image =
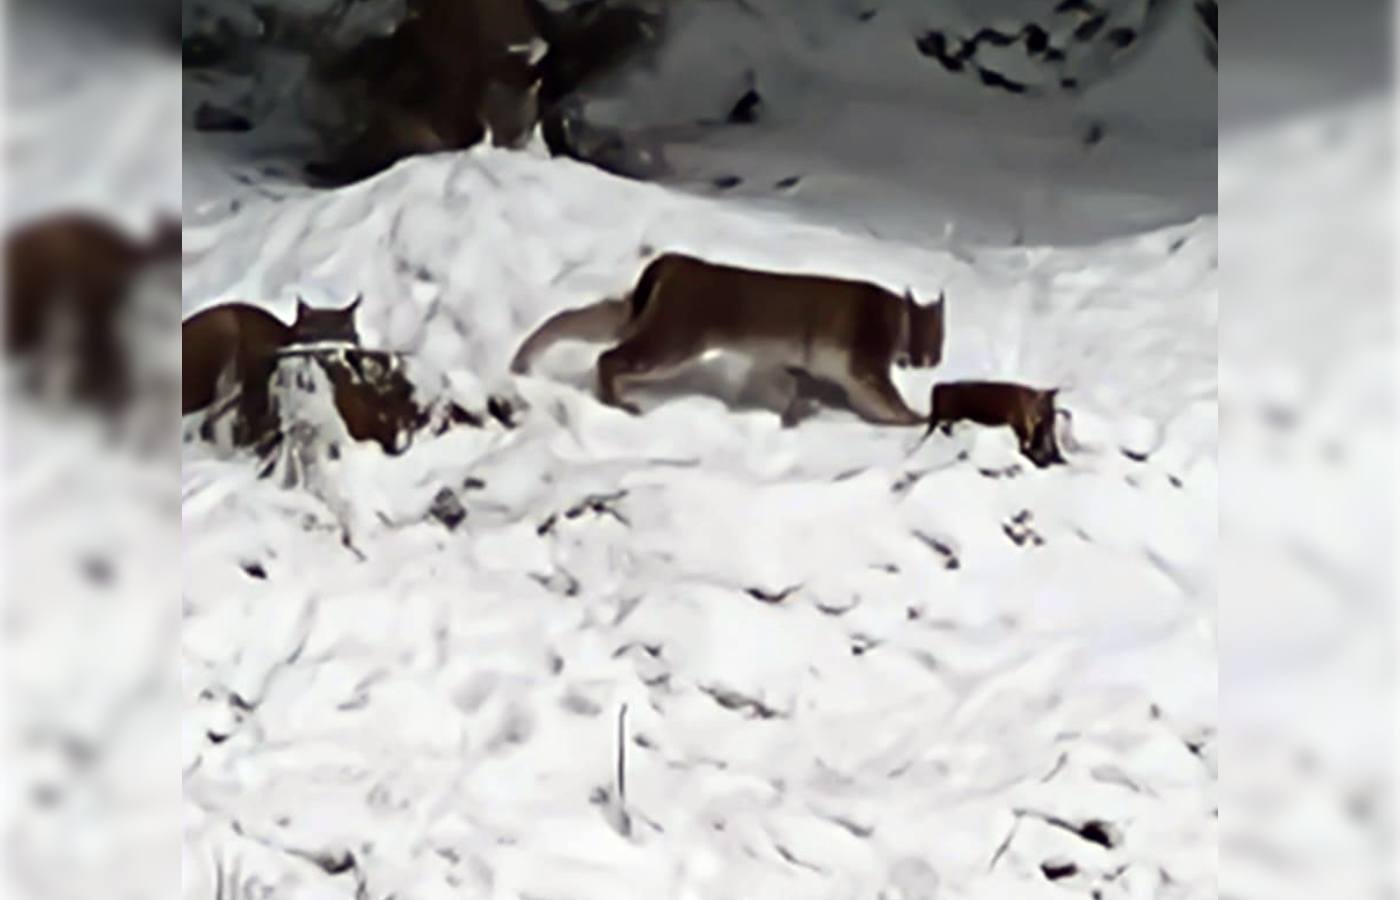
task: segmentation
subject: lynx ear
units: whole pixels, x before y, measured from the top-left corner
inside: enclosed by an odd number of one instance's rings
[[[945,290],[940,288],[940,292],[938,297],[937,304],[940,308],[943,307],[946,302]]]
[[[298,293],[297,298],[297,315],[299,319],[312,310],[305,302],[302,296]]]
[[[357,292],[354,298],[344,311],[351,313],[356,311],[361,303],[363,296],[362,292]]]

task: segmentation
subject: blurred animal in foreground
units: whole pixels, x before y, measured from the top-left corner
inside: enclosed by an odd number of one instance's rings
[[[908,291],[903,297],[874,284],[822,276],[760,271],[713,263],[670,252],[647,264],[630,296],[554,314],[525,339],[510,365],[515,374],[526,373],[536,357],[559,340],[620,341],[597,359],[598,390],[601,401],[635,413],[637,408],[621,398],[622,389],[637,382],[664,377],[712,351],[732,351],[746,356],[785,383],[788,405],[783,421],[789,424],[799,419],[798,405],[804,400],[803,381],[808,378],[840,386],[854,411],[869,422],[900,425],[922,424],[925,418],[908,407],[890,378],[891,365],[936,366],[943,356],[945,299],[921,306]]]
[[[161,218],[150,240],[137,240],[97,215],[69,211],[39,219],[11,231],[6,240],[6,350],[11,361],[26,365],[34,361],[66,363],[73,369],[72,400],[111,411],[123,407],[131,396],[130,356],[121,336],[121,322],[139,278],[153,265],[180,258],[181,230],[179,219]]]
[[[1039,467],[1065,462],[1057,444],[1054,429],[1056,414],[1054,399],[1059,389],[1039,389],[1013,383],[985,381],[964,381],[934,384],[931,394],[931,409],[926,437],[941,425],[945,432],[950,432],[953,423],[965,420],[988,426],[1010,426],[1016,435],[1021,453]]]

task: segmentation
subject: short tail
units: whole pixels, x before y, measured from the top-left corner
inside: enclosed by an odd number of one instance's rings
[[[526,373],[534,359],[558,341],[573,340],[603,342],[618,338],[631,317],[631,298],[612,298],[602,300],[584,307],[562,311],[549,318],[524,340],[511,362],[511,371],[516,374]]]

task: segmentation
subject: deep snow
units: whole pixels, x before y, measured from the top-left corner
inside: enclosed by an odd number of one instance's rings
[[[798,197],[719,199],[616,178],[572,162],[487,150],[412,160],[366,184],[325,194],[287,183],[237,144],[186,134],[184,314],[227,298],[259,302],[288,317],[296,295],[335,304],[363,290],[365,342],[408,353],[425,380],[480,410],[488,394],[518,395],[527,405],[518,427],[459,428],[390,459],[367,447],[319,468],[314,492],[256,479],[253,460],[189,443],[182,449],[182,897],[734,897],[971,898],[1216,897],[1217,225],[1190,197],[1172,211],[1126,202],[1106,226],[1093,215],[1112,186],[1070,191],[1038,219],[1006,200],[1031,195],[973,138],[939,149],[958,182],[934,203],[898,194],[909,169],[856,159],[862,178],[810,177]],[[649,249],[682,249],[738,263],[850,275],[949,299],[950,344],[938,371],[896,374],[910,404],[925,409],[932,379],[1005,377],[1061,386],[1074,419],[1069,466],[1040,472],[1018,460],[1009,434],[965,428],[917,447],[918,430],[873,429],[838,411],[785,431],[772,413],[708,396],[655,390],[637,420],[597,405],[586,390],[594,347],[559,347],[530,379],[503,374],[517,340],[548,312],[625,289]],[[42,590],[24,610],[87,679],[88,698],[66,710],[68,728],[91,735],[145,675],[138,648],[160,639],[172,609],[150,609],[137,582],[119,581],[131,601],[112,608],[40,603]],[[49,878],[136,878],[165,849],[153,831],[132,827],[92,865],[65,840],[84,831],[80,808],[31,833],[31,852]],[[814,126],[798,115],[787,130],[724,148],[714,171],[755,181]],[[75,511],[123,473],[118,459],[60,486]],[[159,503],[140,517],[87,517],[107,541],[154,534]],[[102,783],[159,772],[164,758],[113,754]],[[169,165],[158,190],[94,201],[135,216],[170,195]],[[971,114],[955,95],[944,115],[975,136],[1015,113]],[[1112,129],[1100,148],[1129,162],[1172,152],[1154,139],[1116,144]],[[452,532],[427,513],[444,486],[459,497],[468,517]],[[1079,132],[1049,115],[1053,158],[1076,159]],[[616,793],[618,716],[624,704],[626,805]],[[30,543],[83,553],[71,535],[34,528]],[[60,709],[66,683],[35,686],[29,704]],[[850,122],[899,120],[898,112],[856,104]],[[160,543],[119,557],[156,571]],[[44,424],[28,423],[25,446],[54,446]],[[1329,882],[1313,868],[1289,886],[1300,892]],[[1190,184],[1193,148],[1166,185]],[[1307,806],[1275,825],[1322,822]],[[92,130],[100,101],[70,119]],[[736,400],[730,379],[696,376]],[[1262,869],[1241,890],[1278,886]],[[66,469],[36,451],[38,475]],[[1180,196],[1142,182],[1168,208]],[[103,655],[105,638],[139,652]]]
[[[965,138],[937,145],[962,192],[912,210],[896,192],[909,170],[860,158],[864,180],[808,177],[796,202],[720,199],[615,177],[573,162],[487,149],[410,160],[371,181],[328,194],[299,187],[203,137],[188,158],[185,313],[225,299],[255,300],[289,316],[297,292],[336,305],[361,290],[365,342],[408,354],[425,379],[479,410],[489,394],[523,400],[519,427],[460,428],[390,459],[368,448],[318,466],[315,494],[256,480],[252,460],[187,444],[184,458],[186,896],[203,897],[216,880],[272,885],[279,896],[688,897],[985,897],[1209,897],[1215,892],[1216,224],[1213,215],[1099,240],[1062,214],[1066,246],[995,247],[945,223],[1014,222],[996,198],[1022,190],[979,147],[1000,114],[965,115],[966,97],[940,109]],[[940,369],[896,376],[917,409],[935,378],[1002,377],[1061,387],[1074,421],[1069,466],[1039,472],[1017,458],[1010,434],[966,428],[919,445],[919,429],[874,429],[839,411],[786,431],[773,413],[752,406],[724,360],[687,379],[712,391],[651,390],[639,419],[600,406],[588,392],[595,346],[560,346],[526,379],[504,375],[518,340],[549,312],[626,290],[652,252],[672,248],[747,265],[863,277],[928,298],[947,290],[950,334]],[[813,98],[793,90],[793,113],[769,150],[745,137],[723,165],[755,183],[810,129]],[[428,513],[445,487],[468,513],[454,532]],[[1071,155],[1079,135],[1054,116],[1048,146]],[[619,716],[625,704],[625,806],[616,793]],[[901,111],[856,104],[851,126]],[[1135,203],[1114,230],[1141,228]],[[892,134],[886,150],[924,146]]]

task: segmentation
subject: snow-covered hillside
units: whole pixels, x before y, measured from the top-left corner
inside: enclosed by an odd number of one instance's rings
[[[1216,224],[1210,132],[1110,126],[1088,160],[1072,106],[973,97],[934,72],[913,108],[890,86],[930,60],[864,69],[881,40],[823,27],[842,10],[828,3],[803,20],[817,35],[759,71],[759,85],[778,122],[669,141],[670,186],[627,180],[569,160],[486,149],[409,160],[369,182],[325,194],[264,173],[257,132],[223,143],[205,134],[187,143],[185,312],[233,298],[261,303],[288,317],[297,294],[336,304],[363,290],[362,333],[478,407],[488,393],[520,398],[517,427],[459,428],[390,459],[369,448],[323,462],[314,494],[256,480],[252,460],[188,444],[184,457],[186,897],[208,897],[211,884],[265,885],[281,897],[844,897],[857,898],[1210,897],[1215,887]],[[855,276],[949,300],[949,342],[939,370],[896,373],[906,398],[923,410],[932,381],[983,376],[1059,386],[1073,420],[1066,467],[1036,471],[1017,456],[1010,434],[969,428],[919,444],[918,430],[877,429],[835,410],[791,430],[751,403],[724,362],[682,379],[705,394],[657,386],[637,419],[599,405],[590,393],[593,346],[560,346],[529,379],[504,374],[518,340],[547,313],[626,290],[650,255],[667,248],[757,267]],[[758,50],[786,49],[779,27],[749,29],[722,66],[687,69],[687,56],[734,36],[736,5],[680,36],[662,57],[607,88],[617,127],[666,130],[647,109],[710,110]],[[785,192],[692,189],[719,173],[754,183],[803,176]],[[455,529],[431,512],[446,493],[467,512]],[[795,61],[825,61],[829,81],[797,78]],[[908,31],[881,13],[869,35]],[[863,86],[851,68],[890,75]]]
[[[934,896],[1035,896],[1062,861],[1078,867],[1062,884],[1144,891],[1168,878],[1185,896],[1203,896],[1213,878],[1213,640],[1215,239],[1211,221],[1081,250],[919,251],[618,179],[572,163],[486,150],[411,162],[360,188],[247,204],[237,216],[190,234],[206,250],[186,268],[186,306],[238,296],[281,301],[313,285],[330,298],[366,291],[365,339],[407,352],[466,383],[497,390],[513,343],[545,312],[622,289],[640,268],[643,247],[673,247],[754,265],[853,274],[950,296],[950,338],[943,368],[901,382],[918,407],[932,378],[990,376],[1064,385],[1077,441],[1068,468],[1039,472],[1018,461],[1009,434],[966,431],[916,447],[918,431],[873,428],[837,412],[789,431],[768,411],[733,411],[707,396],[663,397],[639,420],[602,407],[588,394],[588,348],[554,353],[543,376],[514,384],[530,405],[519,428],[455,431],[390,460],[371,450],[331,465],[334,507],[348,510],[361,560],[340,544],[328,510],[255,479],[249,460],[212,460],[191,446],[185,460],[186,684],[195,703],[184,746],[191,810],[191,885],[207,883],[212,855],[287,892],[364,879],[375,893],[467,890],[486,896],[726,896],[783,889],[805,896]],[[629,836],[615,832],[601,795],[613,785],[617,714],[627,703]],[[468,517],[454,533],[426,514],[443,487],[459,495]],[[349,855],[355,868],[335,879],[299,857]],[[1111,823],[1112,849],[1072,833],[1090,819]]]

